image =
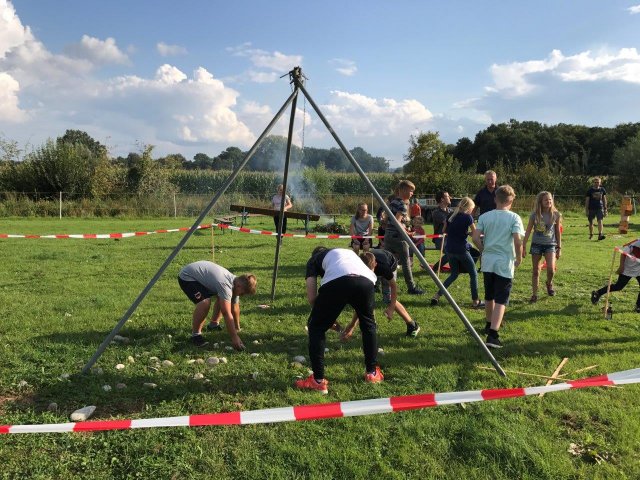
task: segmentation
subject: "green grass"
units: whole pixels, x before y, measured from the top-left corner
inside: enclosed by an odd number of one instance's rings
[[[215,232],[215,260],[236,273],[251,271],[258,275],[259,294],[242,302],[242,338],[249,351],[237,354],[218,348],[199,352],[188,345],[191,305],[177,285],[176,273],[187,262],[211,258],[211,232],[196,233],[121,331],[132,343],[110,346],[97,363],[105,373],[60,379],[63,373],[77,374],[179,241],[181,233],[117,240],[0,240],[0,424],[67,423],[70,412],[85,405],[97,405],[95,419],[150,418],[374,398],[408,394],[541,385],[544,380],[515,375],[503,379],[494,372],[476,368],[490,365],[446,301],[437,307],[428,307],[428,299],[435,289],[427,275],[415,268],[419,283],[429,291],[423,298],[402,294],[401,300],[423,327],[418,339],[406,339],[401,320],[386,321],[379,309],[379,343],[386,353],[380,359],[387,378],[375,387],[362,382],[363,361],[359,336],[342,345],[333,332],[328,332],[327,376],[331,382],[329,396],[293,390],[293,379],[307,371],[290,366],[294,355],[307,355],[305,325],[309,310],[304,294],[304,265],[313,246],[320,244],[347,247],[347,240],[284,239],[275,302],[267,311],[256,307],[269,302],[275,241],[272,237]],[[338,478],[573,479],[640,478],[640,423],[639,386],[631,387],[588,389],[546,395],[372,416],[309,422],[248,426],[157,429],[78,434],[0,435],[0,478]],[[529,305],[531,269],[529,256],[518,270],[502,336],[506,346],[495,354],[504,369],[550,375],[564,356],[570,359],[563,373],[598,364],[591,376],[640,366],[640,315],[633,311],[638,288],[634,282],[613,297],[614,321],[606,321],[589,300],[589,292],[607,282],[613,247],[639,236],[637,229],[619,239],[611,226],[605,242],[588,241],[584,217],[565,218],[565,240],[556,280],[557,297],[543,295],[537,304]],[[0,233],[109,233],[189,226],[193,219],[144,220],[2,219]],[[467,275],[462,275],[450,290],[476,328],[484,325],[483,312],[471,311]],[[187,363],[187,359],[226,356],[229,364],[213,367]],[[148,358],[172,359],[176,366],[152,371]],[[211,342],[229,342],[225,332],[205,334]],[[272,229],[272,221],[252,219],[249,227]],[[102,385],[128,384],[125,390],[102,391]],[[579,456],[568,452],[572,442],[587,450]],[[159,384],[155,391],[142,388],[144,381]],[[203,372],[208,382],[193,380],[195,372]],[[49,402],[58,402],[58,412],[47,412]],[[125,371],[114,370],[116,363],[126,363]]]

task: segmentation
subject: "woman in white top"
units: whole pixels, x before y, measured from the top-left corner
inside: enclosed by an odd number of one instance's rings
[[[279,224],[279,214],[283,193],[285,198],[284,203],[284,210],[285,212],[292,207],[292,202],[289,196],[284,193],[284,189],[282,184],[277,185],[277,194],[273,196],[271,201],[273,209],[277,212],[274,216],[274,223],[277,231]],[[282,232],[277,233],[286,233],[287,225],[287,217],[284,215],[282,227]]]

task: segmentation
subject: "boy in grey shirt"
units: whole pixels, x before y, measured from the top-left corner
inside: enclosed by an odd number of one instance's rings
[[[208,343],[202,337],[201,330],[211,306],[211,297],[216,296],[211,322],[214,327],[219,323],[220,317],[224,318],[234,349],[243,350],[244,346],[238,334],[240,327],[240,318],[239,297],[246,294],[253,295],[256,291],[256,277],[250,273],[236,277],[224,268],[212,262],[206,261],[197,261],[186,266],[178,273],[178,281],[182,290],[195,305],[192,317],[192,335],[191,340],[194,345],[200,347],[204,346]]]

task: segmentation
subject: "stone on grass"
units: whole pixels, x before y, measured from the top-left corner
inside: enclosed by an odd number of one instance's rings
[[[194,380],[200,380],[204,379],[204,375],[201,373],[195,373],[193,377]]]
[[[253,343],[255,345],[259,345],[260,343],[260,341],[258,340],[253,340],[252,344]]]
[[[195,363],[198,364],[204,364],[205,362],[205,360],[201,358],[197,358]]]
[[[385,352],[384,352],[383,348],[378,348],[378,354],[380,355],[384,355]]]
[[[220,359],[217,357],[209,357],[206,361],[207,364],[210,365],[216,365],[220,363]]]
[[[168,360],[163,360],[162,362],[162,366],[165,367],[173,367],[174,365],[174,363],[172,361]]]
[[[135,360],[133,356],[128,356],[127,358],[127,362],[132,364],[135,363]]]
[[[326,353],[328,353],[330,351],[329,348],[325,348],[324,351]]]
[[[306,358],[303,356],[295,356],[293,360],[295,361],[293,362],[304,363],[306,362]]]
[[[66,373],[64,373],[59,376],[60,381],[61,380],[68,380],[70,378],[70,374]]]
[[[116,370],[121,370],[125,369],[125,365],[120,363],[119,365],[118,363],[115,367]]]
[[[143,382],[143,387],[150,389],[154,389],[157,388],[157,384],[150,382],[145,382],[144,384]]]
[[[86,406],[73,412],[70,416],[71,421],[77,422],[84,421],[91,417],[94,412],[95,412],[96,406]]]
[[[226,357],[221,357],[220,360],[221,363],[226,364],[228,361]]]
[[[52,402],[48,405],[47,409],[48,411],[53,412],[57,411],[58,407],[57,403],[56,402]]]
[[[191,364],[195,363],[196,361],[196,359],[189,359],[185,362],[190,365]]]
[[[254,358],[256,358],[260,356],[260,354],[258,353],[251,353],[250,356]]]
[[[105,392],[108,392],[112,390],[112,387],[109,385],[103,385],[102,388]]]
[[[152,363],[159,362],[159,358],[155,356],[151,356],[153,357],[149,357],[149,362]]]
[[[116,385],[116,389],[121,390],[126,388],[127,387],[126,384],[122,383],[117,383]]]

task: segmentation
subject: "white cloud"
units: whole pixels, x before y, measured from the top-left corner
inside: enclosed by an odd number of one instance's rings
[[[6,53],[13,48],[23,43],[28,39],[32,39],[33,37],[29,28],[23,26],[15,11],[14,7],[6,0],[0,0],[0,59],[4,58]]]
[[[109,37],[105,40],[101,40],[84,34],[80,42],[70,45],[65,48],[65,52],[69,57],[88,60],[93,64],[100,65],[116,64],[129,65],[130,61],[127,55],[119,49],[114,38]]]
[[[167,44],[163,42],[157,42],[156,48],[159,54],[164,57],[168,56],[172,56],[185,55],[188,53],[186,48],[178,45],[173,45]]]
[[[19,83],[10,75],[0,71],[0,115],[6,122],[20,122],[26,120],[27,116],[25,112],[19,108],[18,102]]]
[[[268,52],[264,50],[251,48],[251,43],[248,42],[235,47],[228,47],[226,50],[235,56],[248,58],[252,64],[257,69],[262,69],[255,71],[251,70],[248,75],[250,80],[259,83],[270,83],[276,80],[279,76],[287,73],[297,66],[301,66],[303,58],[301,55],[288,55],[278,51]]]
[[[541,74],[556,76],[560,81],[569,82],[600,81],[619,81],[640,84],[640,56],[635,48],[622,48],[617,53],[611,54],[605,52],[597,53],[587,51],[571,56],[564,56],[560,50],[553,50],[546,59],[512,63],[503,65],[492,64],[491,68],[494,84],[486,89],[489,93],[498,93],[506,97],[514,97],[529,94],[537,87],[535,79]]]
[[[640,5],[634,5],[636,6],[632,6],[627,9],[628,12],[633,15],[634,14],[640,14]]]
[[[329,63],[337,72],[345,76],[352,76],[356,74],[358,69],[354,61],[343,59],[335,58],[337,59],[332,59]]]

